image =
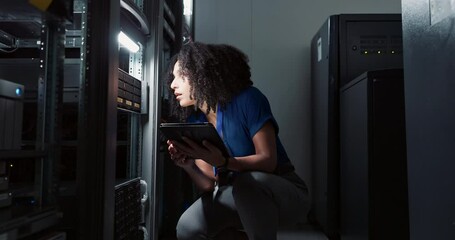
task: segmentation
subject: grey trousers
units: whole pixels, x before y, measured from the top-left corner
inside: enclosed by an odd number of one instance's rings
[[[282,176],[261,172],[244,172],[237,175],[232,185],[217,187],[214,192],[206,193],[193,203],[181,216],[177,225],[177,236],[178,240],[197,239],[224,239],[276,240],[278,227],[287,226],[305,221],[310,207],[310,198],[304,182],[293,172]]]

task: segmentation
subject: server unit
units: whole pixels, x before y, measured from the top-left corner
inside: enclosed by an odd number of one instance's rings
[[[120,69],[119,68],[118,88],[117,107],[133,111],[141,114],[142,90],[142,81],[130,75],[126,72]]]
[[[115,186],[115,232],[114,236],[116,240],[129,239],[139,239],[143,238],[143,234],[140,229],[140,225],[142,216],[141,195],[140,178],[136,178],[125,182],[124,182]]]
[[[342,88],[340,92],[340,138],[341,142],[340,177],[340,231],[342,239],[397,239],[404,240],[409,239],[409,232],[407,186],[406,142],[403,73],[402,69],[391,69],[366,72]]]
[[[21,141],[22,128],[23,106],[24,86],[16,83],[11,82],[6,80],[0,79],[0,150],[7,150],[20,149]]]
[[[312,56],[311,72],[312,98],[312,141],[313,177],[312,181],[313,211],[315,219],[321,226],[328,237],[335,239],[339,237],[339,150],[340,146],[339,139],[339,88],[366,71],[388,68],[402,68],[402,41],[401,14],[343,14],[330,16],[320,28],[313,38],[311,46]]]

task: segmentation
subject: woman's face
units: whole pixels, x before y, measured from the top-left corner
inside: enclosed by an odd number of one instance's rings
[[[177,61],[174,66],[173,72],[174,78],[170,86],[172,90],[173,88],[175,98],[179,103],[181,107],[187,107],[196,104],[196,101],[192,98],[191,93],[191,86],[187,77],[181,75],[181,70],[180,66],[179,61]]]

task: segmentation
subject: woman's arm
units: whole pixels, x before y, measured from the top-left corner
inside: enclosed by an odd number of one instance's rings
[[[255,154],[247,156],[237,157],[232,157],[227,160],[228,162],[227,168],[232,170],[241,171],[255,170],[259,171],[270,172],[274,171],[277,163],[276,138],[275,129],[272,122],[268,121],[263,126],[253,137],[253,143],[255,147]],[[222,166],[225,164],[226,160],[219,149],[212,144],[206,141],[203,141],[203,147],[190,139],[183,138],[188,145],[186,146],[177,142],[175,144],[179,151],[188,156],[193,156],[196,158],[201,159],[210,165],[215,166]]]
[[[197,187],[199,189],[204,192],[206,191],[210,191],[214,189],[216,179],[214,175],[213,168],[213,167],[204,161],[200,159],[196,159],[195,161],[194,159],[194,164],[189,167],[184,169],[188,174]]]
[[[275,129],[271,121],[267,121],[263,126],[253,137],[253,142],[255,149],[255,154],[247,156],[231,158],[228,160],[228,164],[227,168],[233,170],[240,171],[257,170],[267,172],[273,172],[275,169],[277,164],[276,137]]]

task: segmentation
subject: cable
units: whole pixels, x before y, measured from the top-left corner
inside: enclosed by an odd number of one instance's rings
[[[5,50],[7,49],[0,48],[0,51],[6,53],[12,53],[16,51],[17,49],[18,51],[18,47],[15,48],[11,50]]]

